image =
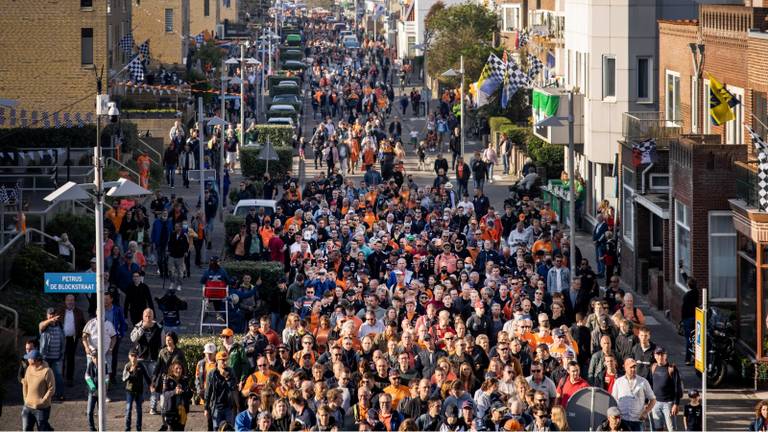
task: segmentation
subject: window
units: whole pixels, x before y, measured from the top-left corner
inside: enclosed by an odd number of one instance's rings
[[[752,90],[753,99],[752,106],[752,128],[761,136],[765,137],[766,133],[768,130],[764,125],[768,125],[768,100],[766,97],[766,93]]]
[[[616,59],[612,56],[603,56],[602,63],[602,95],[603,99],[610,98],[615,98],[616,94]]]
[[[204,12],[204,16],[208,17],[209,15],[210,17],[210,0],[204,0],[203,4]]]
[[[663,219],[654,213],[650,213],[650,250],[652,251],[659,252],[663,250],[663,245],[664,241],[663,234]]]
[[[680,83],[680,76],[677,72],[666,70],[666,104],[665,115],[667,123],[674,127],[682,119],[681,106]]]
[[[92,8],[93,6],[93,0],[80,0],[80,7],[83,8]]]
[[[704,113],[708,113],[710,88],[710,83],[708,79],[705,79],[703,83],[702,111]],[[703,133],[707,134],[711,133],[711,127],[712,123],[707,114],[702,122]]]
[[[651,57],[638,57],[637,62],[637,95],[638,103],[651,103],[653,100],[653,62]]]
[[[174,31],[173,20],[173,9],[168,8],[166,9],[165,10],[165,32],[169,33]]]
[[[81,28],[81,65],[93,65],[93,28]]]
[[[502,31],[509,32],[515,31],[521,27],[520,19],[521,17],[520,11],[520,7],[516,5],[502,5]]]
[[[414,36],[408,36],[407,39],[407,50],[409,57],[415,57],[416,53],[414,46],[416,45],[416,37]]]
[[[691,131],[694,133],[698,133],[699,122],[698,91],[698,80],[695,76],[691,76]]]
[[[623,185],[621,218],[622,224],[622,236],[627,244],[632,245],[634,240],[634,196],[635,175],[633,171],[624,168],[622,178]]]
[[[649,187],[651,191],[665,192],[670,189],[670,180],[668,174],[650,174],[649,179]]]
[[[734,121],[730,121],[726,123],[726,144],[744,144],[744,129],[743,127],[744,111],[743,103],[744,99],[744,90],[740,88],[728,86],[728,90],[741,102],[732,108],[735,117]]]
[[[737,244],[737,234],[733,224],[731,212],[724,212],[710,211],[709,216],[709,295],[712,300],[728,300],[735,301],[737,278],[736,268]]]
[[[675,278],[676,284],[683,289],[687,291],[687,287],[682,275],[683,271],[686,275],[691,276],[691,230],[690,226],[691,220],[691,213],[690,209],[679,201],[675,201]]]

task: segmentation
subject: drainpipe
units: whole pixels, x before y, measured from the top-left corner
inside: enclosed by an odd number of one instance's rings
[[[649,170],[654,167],[654,163],[651,163],[642,171],[641,176],[641,191],[642,195],[646,195],[646,175]]]

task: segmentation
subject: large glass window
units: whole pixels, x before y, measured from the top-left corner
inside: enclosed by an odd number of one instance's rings
[[[616,60],[614,56],[604,55],[603,57],[602,74],[603,72],[602,88],[603,92],[602,93],[603,99],[610,98],[614,98],[616,95]]]
[[[709,217],[709,295],[712,300],[736,300],[736,251],[737,237],[733,222],[731,212],[710,212]]]
[[[666,107],[665,114],[667,122],[676,124],[681,121],[682,117],[681,108],[680,81],[680,76],[677,72],[666,70]]]
[[[757,349],[756,323],[762,319],[757,320],[756,311],[757,300],[756,296],[757,278],[757,272],[755,262],[740,252],[739,257],[739,302],[738,306],[739,320],[739,338],[752,349]]]
[[[89,65],[93,64],[93,28],[81,28],[81,65]]]
[[[679,201],[675,201],[675,261],[677,264],[675,270],[675,280],[677,285],[683,289],[687,289],[685,281],[681,274],[691,275],[691,213],[689,208]]]
[[[511,32],[521,28],[520,17],[521,17],[519,5],[502,5],[502,31]]]
[[[638,102],[644,103],[653,102],[653,95],[652,91],[653,87],[653,64],[652,57],[637,57],[637,94]]]

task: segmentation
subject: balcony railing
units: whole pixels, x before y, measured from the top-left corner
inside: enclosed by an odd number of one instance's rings
[[[736,192],[737,198],[742,200],[746,203],[748,207],[754,207],[759,208],[758,181],[757,173],[758,169],[758,161],[752,161],[750,162],[735,162]]]
[[[657,112],[628,112],[623,114],[622,123],[622,131],[626,142],[634,142],[652,138],[656,138],[657,148],[668,148],[671,141],[679,139],[682,129],[682,122],[675,120],[667,120],[663,112]]]

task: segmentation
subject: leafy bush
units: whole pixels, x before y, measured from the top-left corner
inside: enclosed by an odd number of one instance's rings
[[[488,121],[490,130],[492,135],[499,131],[502,126],[511,126],[512,122],[508,118],[504,117],[492,117],[488,119]]]
[[[258,160],[259,153],[261,149],[260,146],[250,146],[241,150],[240,159],[243,177],[260,178],[266,171],[266,161]],[[279,158],[279,161],[269,161],[269,172],[274,179],[282,179],[292,167],[293,159],[293,149],[290,147],[273,147]]]
[[[529,139],[532,135],[528,129],[511,124],[504,124],[499,127],[498,132],[506,134],[511,141],[519,145],[524,145]]]
[[[106,125],[102,124],[102,146],[109,146],[111,142],[111,137],[118,134],[122,136],[122,140],[121,153],[132,153],[138,146],[138,132],[136,124],[125,121],[127,122],[110,123]]]
[[[224,220],[224,223],[226,239],[230,239],[239,232],[239,227],[245,223],[245,218],[241,216],[227,215]]]
[[[203,349],[205,344],[209,343],[213,343],[217,346],[217,350],[222,350],[224,349],[218,334],[214,335],[198,336],[179,335],[177,347],[181,349],[184,353],[186,362],[185,366],[188,376],[191,374],[193,376],[198,361],[202,360],[204,357]],[[235,341],[240,342],[243,336],[237,334],[234,337]]]
[[[537,165],[545,167],[548,178],[559,178],[560,174],[563,170],[564,166],[564,154],[563,147],[550,144],[529,133],[529,138],[527,142],[527,150],[528,154]]]
[[[279,262],[267,261],[224,261],[221,265],[227,272],[230,277],[234,277],[241,279],[243,275],[247,274],[251,276],[254,282],[260,278],[262,279],[262,288],[259,294],[261,298],[267,299],[277,294],[277,283],[284,275],[283,264]]]
[[[45,228],[46,232],[52,235],[60,235],[66,232],[75,248],[75,252],[76,266],[78,270],[88,268],[90,260],[92,256],[92,251],[95,241],[94,218],[90,215],[83,215],[67,213],[62,213],[55,216],[52,220],[48,222]],[[54,253],[58,250],[55,244],[51,244],[54,248],[48,250]]]
[[[285,125],[268,125],[264,124],[255,126],[256,133],[246,133],[247,138],[255,142],[262,144],[266,142],[268,138],[272,145],[276,147],[283,146],[288,147],[292,147],[292,137],[294,134],[294,130],[292,127]]]
[[[96,143],[96,130],[95,125],[88,125],[81,128],[16,128],[4,129],[0,139],[0,147],[7,151],[11,151],[20,148],[30,148],[67,147],[68,145],[74,148],[90,147],[94,147]]]

